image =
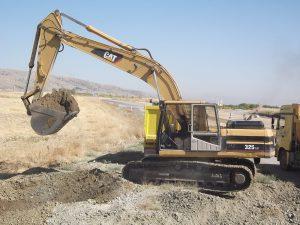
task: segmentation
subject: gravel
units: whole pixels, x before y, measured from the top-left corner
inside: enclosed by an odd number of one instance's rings
[[[260,167],[256,180],[252,186],[245,191],[220,195],[214,195],[210,193],[202,193],[195,187],[190,186],[165,184],[160,186],[148,185],[139,185],[131,183],[123,179],[118,171],[123,167],[119,164],[98,162],[71,164],[66,172],[58,168],[58,172],[54,172],[34,174],[18,175],[8,179],[0,181],[0,224],[92,224],[173,224],[247,224],[251,225],[258,224],[300,224],[300,195],[299,190],[300,184],[299,179],[299,171],[291,172],[277,172],[277,167],[266,165]],[[268,175],[273,171],[275,175]]]

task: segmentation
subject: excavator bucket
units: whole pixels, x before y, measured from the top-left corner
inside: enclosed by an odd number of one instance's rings
[[[63,89],[58,91],[54,90],[51,94],[47,94],[41,98],[33,102],[30,106],[31,116],[32,114],[31,121],[31,125],[33,129],[37,134],[42,135],[48,135],[53,134],[57,132],[72,119],[79,113],[79,108],[77,103],[73,96]]]

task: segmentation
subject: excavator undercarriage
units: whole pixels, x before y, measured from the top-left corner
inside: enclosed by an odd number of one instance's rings
[[[129,162],[123,169],[123,177],[126,179],[139,184],[148,183],[160,184],[165,182],[170,183],[177,183],[175,182],[195,184],[203,190],[221,192],[228,192],[244,190],[249,187],[252,182],[254,174],[252,172],[247,166],[241,165],[226,164],[221,161],[219,163],[215,162],[205,162],[204,159],[185,159],[179,158],[175,159],[165,158],[145,158],[141,161]]]

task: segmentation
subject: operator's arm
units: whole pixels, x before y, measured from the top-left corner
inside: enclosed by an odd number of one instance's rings
[[[134,76],[146,82],[157,91],[159,100],[181,100],[181,96],[176,83],[168,71],[152,58],[151,54],[147,49],[141,49],[149,52],[149,57],[142,54],[132,46],[125,44],[114,38],[109,36],[101,31],[86,25],[79,21],[65,14],[55,11],[47,16],[38,26],[29,65],[29,72],[24,95],[21,97],[27,110],[28,115],[32,115],[31,124],[34,130],[38,133],[44,135],[55,133],[76,115],[79,111],[79,109],[71,113],[69,109],[71,108],[68,100],[72,98],[67,96],[66,92],[58,94],[48,96],[48,100],[51,100],[65,108],[65,111],[57,111],[57,108],[50,108],[42,100],[42,92],[57,55],[62,47],[66,45],[73,47],[79,50]],[[87,30],[119,47],[109,45],[83,37],[68,31],[65,31],[62,27],[62,16],[63,16],[82,26]],[[37,66],[34,86],[32,90],[28,92],[28,87],[31,71],[34,66],[36,55],[37,53]],[[171,106],[170,109],[175,117],[179,122],[181,113],[180,107]],[[33,95],[33,101],[28,100]]]

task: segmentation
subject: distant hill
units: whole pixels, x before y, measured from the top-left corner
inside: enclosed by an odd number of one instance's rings
[[[149,97],[150,94],[140,91],[133,90],[123,89],[119,87],[111,85],[106,85],[84,80],[70,77],[55,76],[51,75],[48,80],[45,89],[46,91],[50,91],[55,88],[55,89],[64,88],[68,89],[73,90],[77,93],[87,93],[92,94],[120,96],[135,97]],[[24,91],[27,76],[27,72],[23,71],[7,69],[0,69],[0,90],[5,91]],[[32,79],[34,76],[33,72]]]

